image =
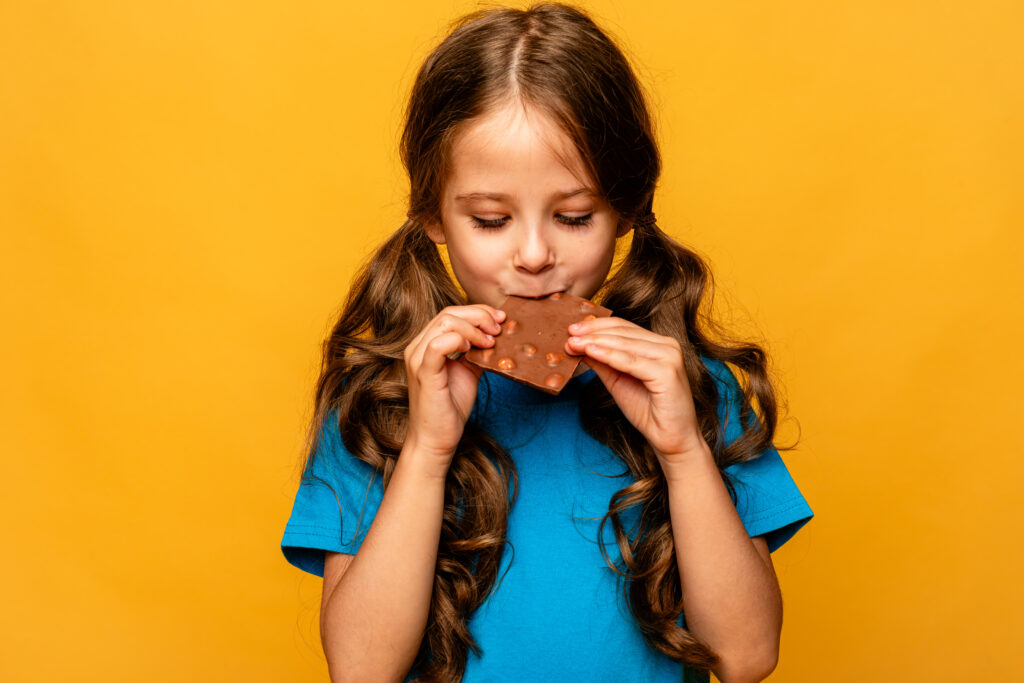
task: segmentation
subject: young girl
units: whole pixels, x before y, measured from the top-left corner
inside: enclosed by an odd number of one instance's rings
[[[783,606],[770,555],[814,515],[771,444],[778,416],[763,349],[731,340],[700,310],[711,276],[701,259],[658,229],[651,206],[661,164],[642,90],[621,51],[580,9],[544,3],[526,10],[490,9],[465,16],[420,67],[412,92],[400,148],[411,183],[409,219],[380,247],[357,277],[340,318],[326,340],[304,475],[280,546],[293,565],[324,578],[320,633],[333,681],[680,681],[684,672],[713,672],[723,682],[763,680],[777,665]],[[493,346],[506,296],[540,297],[564,291],[602,303],[613,315],[572,325],[564,352],[583,356],[587,369],[555,397],[468,364],[458,353]],[[611,273],[616,244],[632,231],[631,247],[621,266]],[[445,244],[456,285],[438,253]],[[743,371],[747,388],[742,388],[726,362]]]

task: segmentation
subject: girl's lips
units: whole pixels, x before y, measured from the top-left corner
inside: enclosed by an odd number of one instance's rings
[[[538,299],[545,298],[551,295],[551,294],[564,292],[566,290],[555,290],[544,294],[539,295],[519,294],[513,294],[514,296],[518,296],[523,298]]]

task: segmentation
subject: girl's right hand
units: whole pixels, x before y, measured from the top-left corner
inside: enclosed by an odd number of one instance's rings
[[[494,343],[492,335],[500,333],[499,322],[505,319],[505,313],[484,303],[464,306],[450,306],[438,313],[413,340],[404,352],[409,398],[409,424],[405,446],[426,459],[425,465],[440,477],[445,477],[475,401],[479,379],[483,370],[461,358],[454,360],[447,358],[451,354],[468,351],[473,346],[489,349]]]

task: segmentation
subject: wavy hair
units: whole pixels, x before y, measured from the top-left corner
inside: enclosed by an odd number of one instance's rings
[[[334,410],[346,449],[380,473],[387,488],[407,432],[409,413],[403,349],[446,306],[467,304],[422,226],[440,219],[441,198],[453,141],[468,121],[513,98],[552,117],[568,135],[604,199],[634,227],[631,247],[621,264],[594,297],[620,317],[680,342],[701,431],[734,501],[734,488],[724,468],[753,458],[772,445],[777,419],[777,405],[764,351],[755,344],[732,339],[701,305],[712,302],[714,287],[711,271],[701,258],[655,226],[634,223],[650,211],[662,163],[643,91],[623,52],[582,10],[567,4],[542,3],[525,9],[497,8],[480,10],[459,18],[418,70],[405,113],[400,153],[410,180],[409,219],[376,251],[357,274],[338,319],[325,342],[315,394],[315,413],[307,435],[305,473],[310,473],[324,422]],[[443,518],[427,629],[411,669],[421,681],[459,681],[464,673],[469,650],[481,652],[466,624],[495,585],[506,540],[508,514],[517,489],[515,465],[503,446],[470,420],[458,445],[445,484]],[[611,560],[602,541],[599,548],[607,564],[619,574],[627,604],[649,645],[696,670],[708,671],[719,662],[715,652],[676,622],[682,610],[682,593],[670,523],[666,481],[650,445],[628,421],[599,381],[578,405],[583,427],[623,461],[635,481],[613,495],[599,529],[600,542],[605,522],[611,522],[622,561]],[[701,356],[726,362],[742,370],[748,381],[740,393],[742,436],[725,446],[717,413],[718,389]],[[620,514],[636,505],[640,511],[638,531],[632,535],[623,528]],[[753,419],[755,399],[762,419]]]

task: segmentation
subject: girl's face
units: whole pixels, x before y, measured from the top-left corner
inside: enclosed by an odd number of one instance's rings
[[[563,291],[589,299],[605,281],[612,263],[616,238],[628,233],[629,224],[620,225],[620,216],[601,198],[594,195],[594,187],[571,141],[551,119],[535,110],[513,104],[471,120],[453,143],[451,175],[445,184],[441,210],[443,224],[427,224],[426,231],[433,241],[446,244],[453,271],[471,303],[484,303],[498,308],[508,295],[539,297]]]

